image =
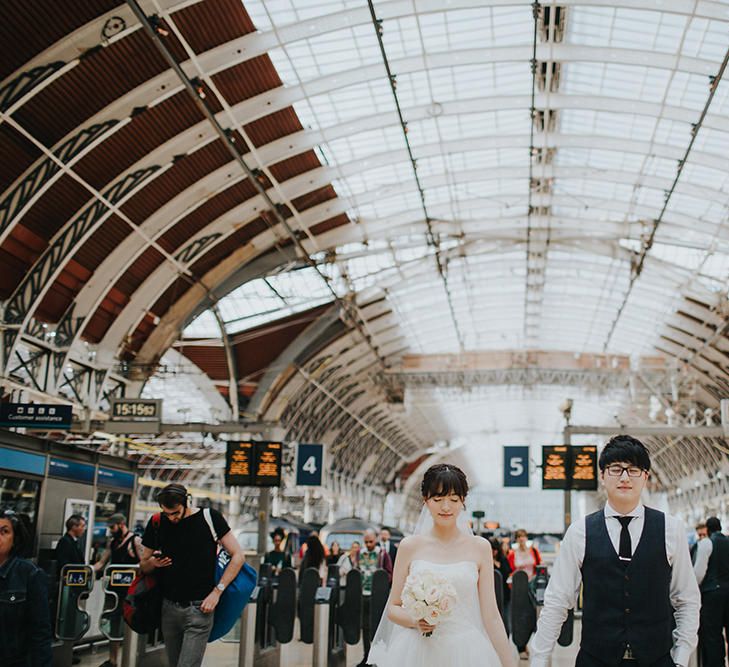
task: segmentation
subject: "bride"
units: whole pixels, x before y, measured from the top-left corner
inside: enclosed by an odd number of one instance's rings
[[[373,640],[367,663],[379,667],[441,667],[448,664],[463,667],[515,667],[515,653],[507,637],[495,600],[492,552],[489,542],[473,534],[468,524],[464,503],[468,490],[468,482],[462,470],[450,464],[436,464],[426,471],[421,486],[424,506],[414,535],[403,539],[399,546],[388,605]],[[413,619],[403,607],[401,597],[408,574],[431,572],[445,577],[456,591],[456,603],[451,614],[434,626],[422,619]]]

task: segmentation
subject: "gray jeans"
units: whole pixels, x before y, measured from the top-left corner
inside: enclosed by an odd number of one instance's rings
[[[164,638],[166,650],[170,667],[200,667],[213,623],[214,613],[204,614],[200,609],[201,600],[184,607],[174,602],[164,599],[162,609],[161,627]]]

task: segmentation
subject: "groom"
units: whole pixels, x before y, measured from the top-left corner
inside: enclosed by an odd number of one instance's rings
[[[604,508],[572,524],[566,533],[549,582],[536,634],[531,643],[531,667],[546,667],[551,653],[569,609],[574,608],[581,583],[583,587],[582,637],[575,667],[687,667],[690,656],[697,643],[700,597],[691,564],[684,526],[679,520],[643,505],[639,499],[649,477],[650,461],[648,451],[640,441],[627,435],[619,435],[608,441],[599,458],[600,477],[608,498]]]

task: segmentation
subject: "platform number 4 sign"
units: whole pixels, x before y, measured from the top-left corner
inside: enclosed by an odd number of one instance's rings
[[[529,487],[529,446],[504,446],[504,487]]]
[[[323,474],[323,445],[319,444],[306,444],[300,443],[297,448],[296,471],[296,484],[300,486],[321,486]]]

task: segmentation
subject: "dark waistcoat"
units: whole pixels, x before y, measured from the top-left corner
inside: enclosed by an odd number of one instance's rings
[[[729,538],[720,533],[714,532],[709,538],[712,542],[712,552],[708,562],[706,574],[701,584],[700,589],[702,593],[717,590],[729,590]]]
[[[581,649],[606,664],[619,665],[626,647],[630,646],[640,665],[651,665],[671,651],[672,643],[672,628],[673,612],[670,602],[671,568],[667,560],[665,544],[665,514],[646,507],[643,532],[629,564],[620,561],[607,531],[603,509],[586,517],[586,540],[585,555],[582,567],[583,589],[583,612]]]

